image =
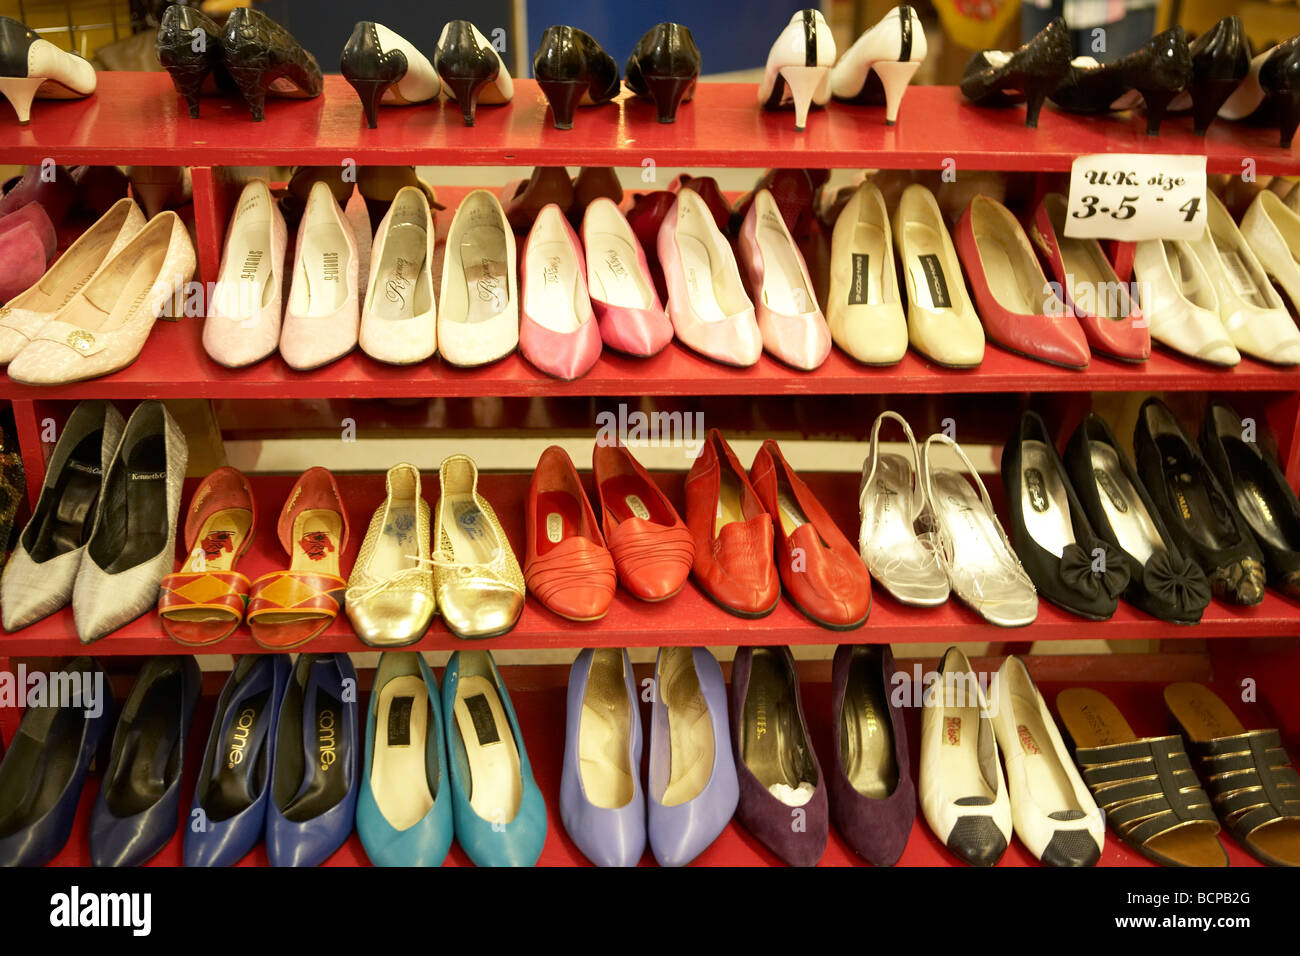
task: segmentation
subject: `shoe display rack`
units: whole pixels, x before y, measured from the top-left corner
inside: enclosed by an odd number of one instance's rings
[[[897,125],[887,126],[848,109],[830,109],[799,133],[786,116],[759,110],[750,84],[704,83],[673,125],[657,124],[654,104],[620,96],[617,108],[584,113],[573,131],[554,130],[536,83],[517,79],[511,105],[479,111],[475,127],[463,127],[455,104],[385,112],[380,129],[367,129],[357,97],[340,76],[327,76],[323,97],[275,103],[264,123],[251,123],[240,103],[205,102],[202,120],[190,120],[166,73],[102,73],[95,98],[43,106],[37,124],[0,126],[0,163],[188,165],[192,170],[198,279],[214,283],[241,167],[322,164],[453,166],[612,166],[641,171],[646,190],[666,187],[658,168],[763,167],[921,169],[1064,173],[1080,153],[1205,154],[1210,174],[1300,175],[1300,156],[1276,146],[1276,131],[1218,124],[1202,139],[1181,123],[1148,138],[1141,115],[1128,122],[1052,113],[1037,130],[1024,127],[1023,113],[975,109],[952,87],[916,87],[907,94]],[[652,359],[629,358],[607,350],[588,374],[572,382],[548,378],[516,354],[485,368],[458,370],[436,359],[411,368],[382,365],[358,351],[315,372],[293,372],[277,357],[238,371],[216,365],[202,349],[200,318],[158,322],[138,361],[119,373],[67,386],[39,389],[0,378],[0,400],[12,406],[32,503],[44,478],[46,421],[62,422],[78,400],[202,399],[267,402],[268,407],[318,399],[680,399],[703,403],[767,395],[792,404],[809,395],[842,397],[836,428],[863,442],[881,401],[925,400],[933,414],[979,418],[978,395],[1035,396],[1060,406],[1058,441],[1071,433],[1097,393],[1224,394],[1276,437],[1281,465],[1293,486],[1300,482],[1300,368],[1278,368],[1247,358],[1233,369],[1218,369],[1159,350],[1139,366],[1098,357],[1083,371],[1059,369],[991,347],[976,370],[940,369],[912,351],[894,368],[867,368],[836,351],[816,372],[797,372],[765,356],[751,369],[722,368],[674,342]],[[955,600],[934,609],[905,608],[879,589],[866,626],[846,633],[824,631],[784,601],[771,616],[751,621],[729,615],[690,583],[674,601],[648,605],[620,590],[604,620],[585,624],[560,619],[531,598],[516,628],[474,648],[547,649],[681,645],[832,645],[845,641],[893,644],[900,669],[912,673],[911,643],[990,642],[989,654],[1024,653],[1038,640],[1168,640],[1159,653],[1029,657],[1030,668],[1048,700],[1061,688],[1084,682],[1110,693],[1122,708],[1163,727],[1160,686],[1172,680],[1205,680],[1232,694],[1247,678],[1293,752],[1300,752],[1300,699],[1290,691],[1300,676],[1300,604],[1270,589],[1262,604],[1248,609],[1215,600],[1196,627],[1165,623],[1124,603],[1111,620],[1088,623],[1043,601],[1036,622],[1015,632],[998,629]],[[534,768],[552,819],[542,866],[585,862],[559,823],[558,803],[567,668],[541,665],[505,668]],[[165,635],[151,613],[86,649],[79,643],[69,607],[18,633],[0,635],[0,671],[21,660],[89,653],[101,657],[192,653]],[[252,579],[283,564],[274,523],[293,476],[262,475],[251,478],[261,508],[253,543],[239,568]],[[485,474],[481,483],[517,553],[522,553],[528,474]],[[338,476],[353,533],[341,566],[350,567],[384,485],[380,471]],[[804,476],[841,528],[856,541],[858,475],[829,473]],[[771,864],[777,860],[736,823],[698,860],[703,865]],[[829,661],[802,665],[809,724],[818,747],[829,746]],[[954,862],[919,816],[902,865]],[[342,614],[307,649],[319,653],[367,651]],[[74,834],[57,863],[88,864],[85,835],[92,790],[87,788]],[[445,651],[467,646],[437,620],[413,651]],[[1148,865],[1109,833],[1102,865]],[[222,654],[263,653],[243,628],[210,651]],[[439,188],[441,236],[464,191]],[[366,856],[354,834],[330,864],[365,864]],[[833,831],[824,864],[857,861]],[[681,502],[684,470],[656,476],[673,501]],[[1017,842],[1004,858],[1012,866],[1036,862]],[[152,865],[179,864],[179,835]],[[191,741],[198,753],[208,721],[201,706]],[[1233,866],[1255,860],[1226,838]],[[0,718],[6,740],[18,725],[11,707]],[[918,749],[919,708],[912,708],[908,733]],[[190,761],[183,793],[192,792],[196,761]],[[1001,482],[985,476],[999,507]],[[991,658],[975,662],[978,671],[997,669]],[[457,847],[448,862],[469,863]],[[261,847],[245,863],[266,862]],[[206,698],[220,687],[209,674]]]

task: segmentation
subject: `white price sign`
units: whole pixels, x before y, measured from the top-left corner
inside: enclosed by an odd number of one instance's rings
[[[1072,167],[1065,233],[1067,237],[1136,241],[1152,239],[1199,240],[1206,226],[1206,157],[1190,155],[1116,154],[1085,154],[1075,159]]]

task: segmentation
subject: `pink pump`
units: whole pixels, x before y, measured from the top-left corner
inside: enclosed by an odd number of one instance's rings
[[[627,220],[612,200],[601,196],[587,206],[582,222],[582,233],[591,303],[605,345],[631,355],[648,357],[662,350],[673,339],[673,327],[656,291],[645,252]]]
[[[588,292],[586,263],[581,244],[559,206],[552,202],[540,211],[525,242],[522,255],[519,347],[524,356],[541,371],[560,379],[574,380],[589,371],[601,354],[601,339]]]

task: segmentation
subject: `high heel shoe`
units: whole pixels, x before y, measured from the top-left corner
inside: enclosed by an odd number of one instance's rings
[[[543,34],[533,60],[533,73],[539,87],[550,105],[555,128],[561,130],[572,129],[575,106],[581,105],[599,105],[609,102],[618,93],[620,80],[617,63],[590,35],[573,27],[560,25],[548,27]]]
[[[349,353],[357,345],[360,319],[358,286],[359,270],[357,242],[351,221],[343,215],[325,182],[317,182],[312,188],[307,206],[299,225],[296,255],[279,344],[281,356],[290,367],[301,371],[321,367]]]
[[[380,103],[406,105],[426,103],[437,98],[441,88],[440,80],[431,62],[414,45],[383,25],[370,21],[357,22],[341,54],[340,72],[357,93],[369,128],[376,129],[378,124],[378,107]]]
[[[254,121],[263,122],[265,98],[268,92],[298,98],[313,98],[320,95],[323,89],[323,78],[315,58],[284,28],[262,13],[247,7],[237,7],[228,15],[221,41],[223,62],[248,106]],[[275,82],[282,79],[288,83]]]
[[[516,241],[500,204],[493,193],[480,189],[467,194],[458,207],[445,239],[437,327],[437,341],[442,360],[456,366],[473,367],[496,361],[514,351],[519,341],[519,297]]]
[[[1026,105],[1026,127],[1037,128],[1040,109],[1048,95],[1060,85],[1070,71],[1072,46],[1069,31],[1063,18],[1057,16],[1045,28],[1014,52],[996,51],[983,51],[974,55],[965,68],[960,84],[961,93],[975,105],[997,107],[1012,105],[1023,101]]]
[[[651,356],[662,350],[673,339],[673,327],[655,288],[645,253],[626,219],[613,200],[603,197],[586,207],[581,228],[591,302],[604,344],[630,355]]]
[[[156,55],[160,63],[168,72],[176,91],[186,102],[190,117],[196,119],[200,117],[200,94],[213,85],[232,92],[237,88],[226,69],[222,53],[222,27],[195,7],[173,2],[166,9],[161,20],[155,42]]]
[[[131,194],[139,204],[147,220],[163,211],[177,208],[192,201],[193,192],[191,172],[189,166],[127,166],[126,172],[131,188]]]
[[[927,51],[926,39],[919,16],[911,6],[904,4],[893,9],[874,26],[862,34],[840,58],[831,73],[831,91],[834,98],[849,102],[876,105],[885,103],[885,125],[894,125],[904,95],[912,78],[925,58]]]
[[[429,359],[437,350],[436,325],[437,308],[432,273],[436,239],[434,223],[425,193],[417,187],[403,187],[394,199],[376,232],[371,252],[370,275],[361,315],[358,342],[362,350],[376,360],[393,365],[412,365]]]
[[[0,17],[0,92],[12,105],[21,125],[29,125],[32,101],[39,95],[54,99],[82,98],[94,92],[97,84],[96,72],[89,62],[76,54],[63,51],[20,22],[8,17]]]
[[[1182,240],[1157,240],[1136,242],[1132,271],[1133,279],[1138,285],[1142,314],[1149,320],[1149,334],[1153,340],[1177,352],[1212,364],[1229,367],[1239,364],[1241,358],[1220,318],[1218,299],[1212,279],[1202,265],[1192,245]]]
[[[448,95],[461,107],[465,126],[474,126],[476,108],[479,103],[498,104],[508,102],[513,96],[513,83],[507,68],[493,45],[468,20],[452,20],[445,25],[438,41],[434,64]]]
[[[1108,64],[1100,64],[1090,56],[1072,59],[1068,73],[1049,97],[1054,105],[1066,112],[1092,114],[1132,108],[1137,105],[1139,94],[1147,112],[1147,135],[1156,135],[1167,109],[1176,96],[1190,84],[1193,78],[1193,63],[1185,32],[1180,25],[1157,35],[1137,50]]]
[[[1197,37],[1190,45],[1192,71],[1188,92],[1193,113],[1195,132],[1203,137],[1219,111],[1250,72],[1251,63],[1250,46],[1241,18],[1230,16],[1220,20],[1212,27]]]
[[[530,363],[545,373],[563,380],[577,379],[589,371],[601,355],[601,337],[589,296],[585,258],[579,239],[557,206],[549,205],[541,211],[523,247],[520,266],[520,302],[519,349]]]
[[[888,366],[901,361],[908,347],[908,327],[899,292],[891,225],[883,196],[875,185],[865,179],[856,189],[835,220],[831,241],[830,287],[828,295],[827,318],[831,335],[835,343],[852,358],[867,365]],[[943,267],[936,262],[934,268],[940,271]]]
[[[642,36],[627,60],[624,69],[624,83],[635,95],[655,101],[659,123],[674,123],[679,104],[692,100],[702,65],[702,57],[689,29],[681,24],[666,22],[657,25]]]
[[[772,46],[768,55],[763,79],[758,87],[758,102],[764,109],[773,110],[792,105],[795,111],[795,130],[802,131],[805,127],[811,105],[826,105],[831,95],[831,68],[836,58],[836,47],[832,33],[820,11],[813,9],[806,9],[795,13]]]

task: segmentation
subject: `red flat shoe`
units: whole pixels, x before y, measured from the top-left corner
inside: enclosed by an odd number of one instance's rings
[[[162,580],[158,608],[163,630],[181,645],[204,646],[215,644],[232,635],[244,618],[251,584],[247,577],[233,569],[252,541],[257,511],[247,478],[235,468],[223,467],[209,474],[195,490],[186,519],[184,542],[187,556],[181,568]]]
[[[1137,302],[1129,293],[1096,239],[1074,239],[1065,236],[1066,196],[1049,192],[1037,206],[1030,227],[1030,236],[1045,260],[1066,302],[1083,330],[1092,351],[1125,361],[1140,362],[1149,358],[1151,347],[1148,327]]]
[[[559,446],[551,446],[542,453],[530,484],[526,507],[526,557],[523,569],[527,589],[551,611],[570,620],[591,621],[603,617],[611,604],[617,581],[614,560],[607,547],[577,471],[567,453]]]
[[[340,561],[348,539],[348,522],[335,478],[328,470],[316,466],[303,473],[291,490],[277,523],[278,538],[291,559],[289,568],[260,576],[252,584],[247,616],[252,636],[259,645],[272,650],[285,650],[300,646],[323,632],[341,611],[347,582],[341,574]]]
[[[686,522],[696,545],[692,572],[704,593],[726,610],[743,618],[764,617],[775,609],[780,597],[780,582],[773,555],[773,525],[738,460],[717,429],[712,429],[686,480]]]
[[[958,257],[972,288],[974,301],[988,337],[1004,349],[1058,366],[1077,369],[1087,368],[1090,352],[1084,332],[1063,301],[1052,292],[1025,233],[1013,215],[1001,204],[983,195],[975,197],[959,219],[954,237]]]
[[[593,468],[605,537],[614,560],[619,580],[627,590],[644,601],[660,601],[677,595],[690,573],[694,555],[694,544],[690,533],[665,495],[649,474],[622,444],[604,445],[598,441],[593,452]]]
[[[749,472],[752,485],[775,526],[777,565],[785,590],[798,609],[816,623],[830,630],[856,629],[866,621],[871,605],[871,578],[858,553],[805,484],[784,459],[775,441],[764,441]]]

